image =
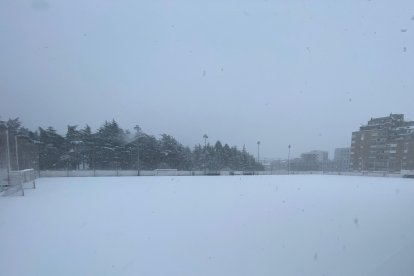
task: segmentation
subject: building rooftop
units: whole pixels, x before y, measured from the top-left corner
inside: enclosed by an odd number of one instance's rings
[[[390,114],[390,115],[386,117],[372,118],[368,121],[368,125],[374,125],[396,122],[403,122],[404,120],[404,114]]]

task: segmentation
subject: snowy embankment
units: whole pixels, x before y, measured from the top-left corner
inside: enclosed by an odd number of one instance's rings
[[[258,176],[200,177],[44,178],[37,180],[37,189],[26,191],[25,196],[0,198],[0,275],[227,275],[410,275],[414,275],[414,180],[406,179],[308,175],[304,176]]]

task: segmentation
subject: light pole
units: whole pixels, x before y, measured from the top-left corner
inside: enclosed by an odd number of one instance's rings
[[[390,167],[389,161],[390,161],[388,156],[387,163],[387,175],[389,173]]]
[[[137,176],[140,176],[140,166],[139,162],[140,158],[139,153],[139,135],[137,138]]]
[[[363,174],[364,168],[364,161],[361,156],[361,164],[360,162],[361,166],[361,171]]]
[[[288,174],[290,174],[290,154],[291,146],[289,143],[288,148]]]
[[[139,138],[146,136],[144,132],[143,134],[139,125],[137,125],[133,128],[137,131],[136,137],[137,151],[137,175],[140,176],[140,161],[139,144]]]
[[[204,134],[203,137],[205,141],[204,150],[204,175],[206,175],[206,161],[207,157],[206,150],[206,143],[208,138],[207,134]]]
[[[6,141],[7,155],[8,159],[7,174],[7,180],[9,186],[10,184],[10,173],[11,169],[10,152],[9,136],[9,132],[7,128],[6,130]]]
[[[9,132],[7,128],[6,130],[6,142],[7,148],[8,164],[8,168],[7,166],[9,173],[11,170],[11,166],[10,155],[10,151],[9,136]]]
[[[258,141],[257,142],[257,148],[258,146],[257,151],[257,162],[260,163],[260,143],[262,142]]]
[[[205,141],[204,149],[205,147],[206,149],[206,142],[208,138],[207,134],[204,134],[203,137]]]
[[[144,136],[146,135],[138,134],[140,135],[137,135],[136,143],[137,145],[137,175],[140,176],[140,158],[139,143],[139,139],[143,137]]]
[[[18,138],[16,134],[15,139],[15,143],[16,159],[17,171],[20,171],[19,159],[18,150]]]

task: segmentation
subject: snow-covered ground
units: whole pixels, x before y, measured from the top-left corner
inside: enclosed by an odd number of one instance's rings
[[[164,177],[44,178],[37,180],[37,190],[27,190],[24,197],[0,197],[0,275],[201,275],[346,275],[414,275],[414,180],[402,179],[338,176],[297,176]]]

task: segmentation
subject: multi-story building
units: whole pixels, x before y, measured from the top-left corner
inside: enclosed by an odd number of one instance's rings
[[[302,159],[304,159],[304,161],[311,162],[326,162],[328,159],[328,152],[326,151],[316,150],[312,150],[312,151],[305,153],[301,154]]]
[[[350,156],[351,148],[336,148],[334,154],[334,169],[337,171],[348,171],[350,167],[349,168],[350,162]]]
[[[404,114],[391,114],[389,117],[371,118],[367,125],[361,126],[360,130],[352,133],[351,152],[351,159],[350,164],[351,170],[358,171],[387,171],[394,172],[402,170],[410,170],[414,169],[414,121],[404,121]]]
[[[311,151],[306,153],[302,153],[300,158],[299,158],[292,160],[292,167],[294,170],[303,171],[324,171],[328,169],[328,162],[329,164],[328,156],[328,152],[326,151],[317,150],[313,150]]]

